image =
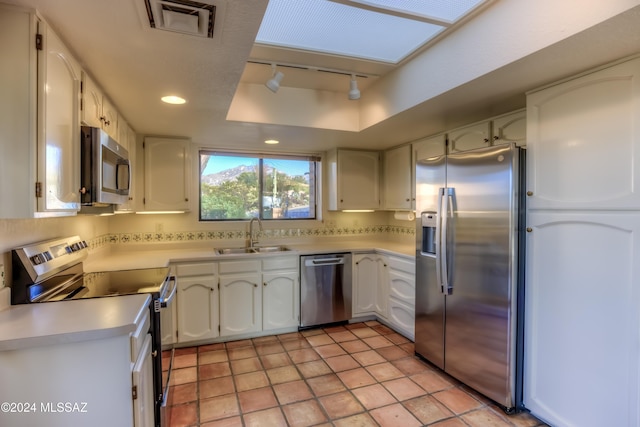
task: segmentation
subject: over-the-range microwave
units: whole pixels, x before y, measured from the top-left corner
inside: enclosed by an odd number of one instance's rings
[[[111,204],[122,204],[128,202],[132,173],[127,150],[107,134],[104,130],[95,127],[81,126],[81,206],[103,206]]]

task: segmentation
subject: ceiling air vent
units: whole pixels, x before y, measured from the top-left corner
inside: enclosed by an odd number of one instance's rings
[[[149,20],[150,26],[157,29],[187,34],[209,38],[213,38],[216,12],[216,5],[187,0],[144,0],[146,5],[146,9]]]

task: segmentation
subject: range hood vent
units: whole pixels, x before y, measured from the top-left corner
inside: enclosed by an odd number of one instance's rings
[[[149,21],[150,26],[156,29],[182,33],[207,38],[213,38],[214,34],[214,27],[216,15],[216,5],[212,2],[208,3],[204,3],[188,0],[144,0]]]

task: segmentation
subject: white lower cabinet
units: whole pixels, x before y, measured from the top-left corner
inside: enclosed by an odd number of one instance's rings
[[[177,343],[183,343],[216,338],[219,334],[219,293],[217,289],[217,264],[213,262],[200,263],[178,264],[176,268],[178,280],[177,297],[175,302],[177,314]]]
[[[415,260],[412,259],[389,256],[387,261],[389,266],[388,273],[388,322],[400,332],[406,336],[413,340],[415,335]]]
[[[263,285],[262,308],[263,319],[262,324],[263,330],[273,330],[291,327],[297,327],[299,323],[299,286],[298,257],[279,257],[277,258],[264,259],[262,262],[262,281]]]
[[[220,305],[220,335],[225,336],[245,334],[262,330],[262,296],[260,268],[260,262],[256,260],[225,261],[219,263]]]
[[[376,306],[376,291],[378,279],[377,276],[377,254],[373,253],[362,253],[360,254],[353,254],[352,260],[353,266],[353,301],[352,314],[354,317],[359,316],[375,314]]]

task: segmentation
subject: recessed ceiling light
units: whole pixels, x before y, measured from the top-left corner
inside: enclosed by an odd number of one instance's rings
[[[170,95],[169,96],[165,96],[161,98],[162,101],[166,103],[173,104],[182,104],[187,103],[185,99],[178,96]]]
[[[279,142],[278,140],[272,139],[268,139],[270,140],[265,140],[265,143],[268,144],[278,144]]]

